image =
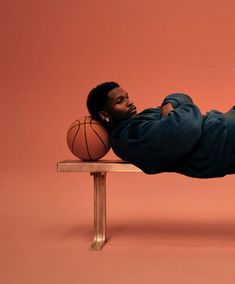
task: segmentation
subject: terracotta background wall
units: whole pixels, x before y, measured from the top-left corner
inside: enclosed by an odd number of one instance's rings
[[[171,92],[180,91],[190,94],[204,112],[213,108],[226,111],[234,102],[235,47],[234,20],[235,4],[233,0],[217,1],[169,1],[104,1],[30,1],[8,1],[1,4],[0,28],[1,32],[1,109],[0,113],[2,126],[1,131],[1,171],[15,172],[15,178],[23,172],[47,171],[49,177],[55,170],[55,163],[59,160],[73,157],[67,149],[65,138],[68,125],[78,116],[87,113],[85,104],[87,92],[98,83],[108,80],[118,81],[129,93],[140,110],[146,107],[159,105],[164,97]],[[148,184],[149,178],[141,174],[138,178]],[[206,185],[217,181],[196,181]],[[178,180],[181,176],[170,174],[171,178]],[[156,176],[154,182],[162,179]],[[89,177],[82,175],[83,180]],[[234,180],[234,176],[227,178]]]
[[[87,92],[100,82],[111,80],[119,82],[129,93],[138,107],[139,111],[145,108],[159,105],[165,96],[172,92],[187,92],[201,108],[204,113],[211,109],[228,110],[235,102],[235,85],[234,80],[235,68],[235,29],[234,25],[235,1],[231,0],[160,0],[122,0],[116,1],[66,0],[18,1],[1,1],[0,8],[0,82],[1,160],[0,167],[3,208],[3,226],[6,235],[2,237],[7,244],[10,235],[23,241],[23,236],[39,224],[42,231],[47,227],[52,237],[78,222],[82,224],[92,223],[92,193],[90,189],[92,185],[89,175],[83,174],[56,174],[56,162],[73,157],[66,145],[66,132],[69,125],[76,117],[87,113],[85,105]],[[204,221],[215,222],[233,222],[235,215],[234,199],[235,195],[234,186],[235,176],[209,180],[195,180],[175,174],[164,174],[153,176],[148,176],[141,174],[110,174],[108,178],[108,206],[110,223],[126,221],[126,229],[133,222],[146,224],[146,220],[153,220],[161,222],[168,220],[174,229],[174,220],[181,222]],[[121,224],[112,230],[117,234],[126,233]],[[9,257],[9,264],[14,258],[14,251]],[[88,239],[81,239],[86,243]]]
[[[1,109],[2,133],[1,145],[4,168],[48,168],[59,159],[69,155],[64,140],[65,132],[70,122],[79,115],[86,113],[85,102],[88,91],[98,83],[108,80],[118,81],[130,93],[140,110],[146,107],[158,105],[168,93],[178,91],[182,91],[191,95],[203,111],[215,108],[222,110],[228,109],[234,102],[234,75],[235,71],[234,52],[234,17],[235,5],[233,0],[217,1],[174,1],[170,0],[162,1],[84,1],[62,1],[64,0],[32,1],[6,1],[1,3]]]

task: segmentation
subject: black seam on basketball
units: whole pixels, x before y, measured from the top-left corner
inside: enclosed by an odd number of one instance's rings
[[[72,152],[74,152],[74,146],[75,140],[80,128],[80,122],[78,121],[79,124],[77,125],[75,125],[79,127],[78,128],[75,135],[74,136],[72,144]],[[70,129],[71,130],[73,127]],[[74,127],[75,127],[75,126],[74,126]]]
[[[78,126],[85,125],[83,124],[89,123],[91,122],[85,122],[87,123],[82,122],[82,123],[78,120],[74,120],[79,124],[76,124],[72,126],[68,129],[68,132],[72,130],[74,128]],[[98,125],[102,125],[100,123],[92,122],[92,124]]]
[[[80,121],[79,120],[75,120],[74,123],[76,122],[78,123],[72,126],[68,129],[68,132],[74,128],[81,125]]]
[[[90,154],[88,145],[87,141],[86,132],[86,123],[87,125],[86,120],[86,116],[84,119],[84,134],[86,147],[88,155],[90,160],[92,160],[92,158]]]
[[[75,125],[74,125],[70,128],[69,128],[68,132],[72,130],[76,127],[80,127],[81,124],[80,123]]]
[[[93,124],[91,119],[90,123],[90,126],[91,128],[95,133],[98,137],[102,143],[106,151],[108,151],[108,150],[104,142],[101,137],[98,133],[93,127],[94,122]]]
[[[90,121],[87,122],[83,123],[85,122],[80,123],[80,125],[89,124],[91,123],[91,121],[89,122]],[[101,124],[100,123],[92,122],[92,124],[95,124],[101,126]]]

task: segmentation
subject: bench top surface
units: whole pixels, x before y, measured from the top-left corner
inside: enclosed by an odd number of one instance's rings
[[[57,163],[57,171],[60,172],[142,172],[140,169],[133,165],[128,163],[121,160],[108,160],[88,161],[84,161],[76,159],[77,160],[65,160]]]

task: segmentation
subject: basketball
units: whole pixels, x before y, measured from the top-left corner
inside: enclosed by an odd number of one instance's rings
[[[108,132],[101,123],[91,118],[91,116],[82,116],[74,121],[70,126],[67,132],[67,143],[70,150],[74,155],[80,159],[85,160],[97,160],[107,154],[110,148],[109,141]]]

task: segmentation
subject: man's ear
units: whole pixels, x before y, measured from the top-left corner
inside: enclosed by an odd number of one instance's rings
[[[103,121],[105,121],[109,120],[109,116],[110,117],[108,113],[105,111],[100,111],[99,110],[98,115]]]

